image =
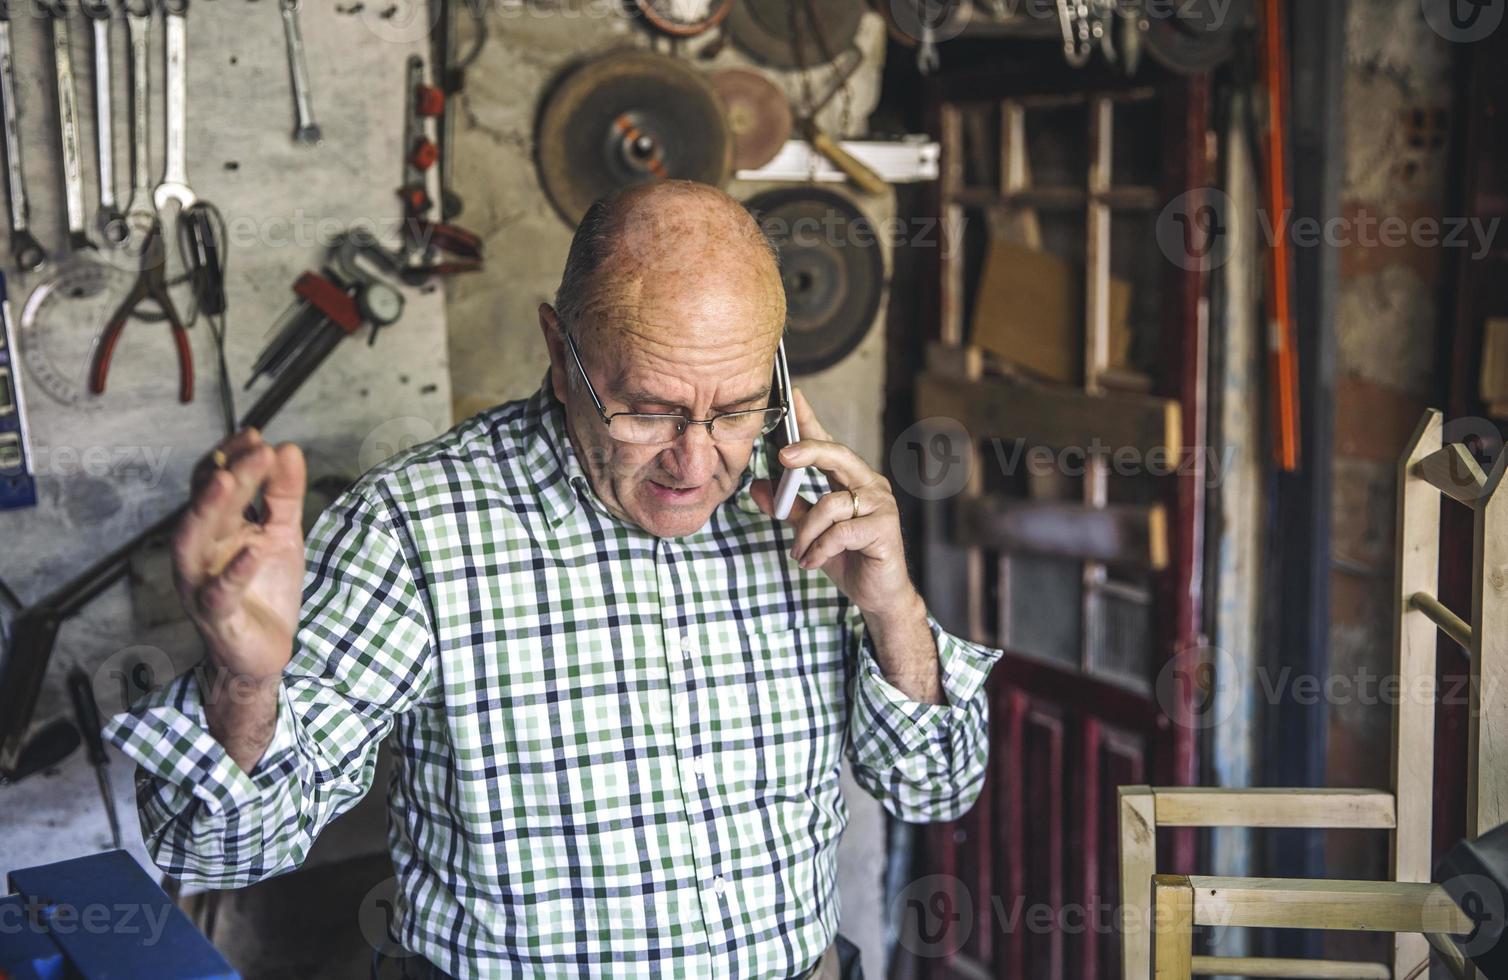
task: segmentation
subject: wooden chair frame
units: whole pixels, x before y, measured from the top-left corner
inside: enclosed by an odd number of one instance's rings
[[[1124,909],[1123,964],[1125,980],[1146,980],[1155,964],[1157,980],[1181,980],[1192,975],[1231,974],[1261,977],[1408,977],[1428,960],[1429,934],[1471,932],[1472,924],[1438,886],[1429,884],[1431,868],[1436,628],[1462,645],[1472,657],[1468,770],[1468,833],[1471,838],[1508,820],[1508,717],[1490,701],[1508,678],[1508,538],[1508,494],[1498,494],[1508,463],[1508,452],[1500,453],[1488,477],[1462,445],[1442,445],[1443,419],[1438,410],[1428,410],[1399,463],[1394,649],[1396,674],[1402,691],[1393,720],[1391,791],[1356,789],[1201,789],[1130,786],[1120,788],[1121,886]],[[1162,827],[1213,827],[1371,829],[1390,831],[1392,880],[1384,882],[1173,876],[1156,875],[1156,833]],[[1200,925],[1369,930],[1395,933],[1391,964],[1193,956],[1193,928]],[[1475,511],[1472,618],[1467,624],[1437,600],[1441,497],[1464,503]],[[1469,972],[1450,943],[1436,939],[1434,946],[1463,972]]]

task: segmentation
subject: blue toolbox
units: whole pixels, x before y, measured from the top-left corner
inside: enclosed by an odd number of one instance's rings
[[[66,861],[13,871],[8,876],[11,895],[0,898],[0,979],[11,980],[238,980],[238,975],[160,887],[125,850],[113,850]]]

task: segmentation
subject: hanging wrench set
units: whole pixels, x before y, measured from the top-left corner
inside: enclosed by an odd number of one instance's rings
[[[189,0],[34,0],[48,43],[56,108],[57,158],[66,240],[54,254],[34,237],[22,152],[10,0],[0,0],[0,105],[3,109],[11,249],[14,266],[27,273],[42,270],[55,257],[55,272],[28,285],[61,303],[78,302],[77,284],[90,278],[92,294],[109,289],[111,310],[95,340],[83,378],[90,396],[105,396],[111,366],[132,321],[159,322],[169,331],[178,362],[177,400],[192,402],[196,384],[189,330],[201,315],[209,322],[217,350],[221,412],[227,431],[236,427],[237,415],[225,360],[227,228],[218,210],[195,193],[188,175],[187,101]],[[417,283],[435,275],[480,267],[480,243],[463,230],[429,220],[432,205],[423,184],[439,150],[425,130],[431,120],[442,119],[440,139],[449,142],[443,91],[423,84],[423,65],[411,66],[405,86],[409,100],[405,166],[421,188],[419,198],[406,197],[410,222],[397,249],[384,249],[376,242],[347,243],[334,252],[330,274],[305,273],[294,286],[300,305],[273,328],[277,338],[253,367],[252,382],[266,373],[277,387],[303,380],[286,366],[320,361],[330,346],[318,328],[328,320],[351,330],[358,321],[385,326],[401,312],[402,296],[374,276]],[[21,354],[7,316],[7,333],[0,351],[0,508],[33,504],[24,415],[19,386]],[[295,119],[292,137],[297,143],[321,146],[297,0],[279,0],[278,9],[285,37]],[[122,19],[125,26],[127,93],[124,101],[115,98],[113,38]],[[128,129],[129,167],[116,167],[116,113],[124,109]],[[79,89],[93,101],[94,154],[87,153]],[[152,100],[161,92],[162,159],[153,161]],[[39,336],[26,317],[41,306],[18,299],[22,337]],[[86,27],[92,58],[75,58],[75,31]],[[98,170],[98,199],[88,199],[86,170],[92,162]],[[153,30],[160,32],[160,77],[154,77]],[[351,312],[355,282],[368,308]],[[129,191],[117,197],[119,170],[128,171]],[[458,91],[460,63],[445,69]],[[460,201],[445,187],[443,195],[455,212]],[[135,267],[126,289],[118,270]],[[189,303],[174,298],[181,286]]]

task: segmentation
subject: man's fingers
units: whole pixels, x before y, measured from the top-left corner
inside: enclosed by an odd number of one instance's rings
[[[197,463],[192,474],[191,484],[192,492],[196,493],[219,470],[227,467],[236,459],[262,444],[261,432],[255,428],[246,428],[238,431],[223,440]],[[223,465],[217,463],[216,453],[221,455]]]
[[[307,482],[305,459],[299,447],[292,443],[282,443],[274,450],[274,460],[263,493],[266,510],[266,524],[300,527]]]
[[[232,461],[227,471],[232,479],[232,484],[229,492],[213,512],[211,528],[216,539],[229,538],[246,522],[245,511],[260,491],[272,468],[276,458],[272,448],[263,443],[247,450]]]
[[[192,585],[204,576],[223,542],[232,538],[245,523],[244,511],[257,492],[273,460],[272,450],[262,444],[244,451],[228,470],[214,470],[194,495],[189,511],[176,532],[173,545],[175,566],[181,576]]]
[[[773,517],[774,503],[774,495],[771,483],[768,479],[761,478],[752,481],[750,485],[751,497],[763,513]],[[786,520],[786,524],[798,524],[813,506],[798,494],[794,500],[791,512]]]
[[[240,550],[222,570],[200,586],[196,594],[197,605],[202,613],[211,620],[222,619],[238,608],[247,587],[254,577],[260,564],[260,558],[252,546],[248,545]]]
[[[880,515],[871,515],[852,520],[840,521],[827,528],[810,546],[800,560],[800,566],[810,569],[822,567],[835,556],[846,551],[862,551],[878,539],[884,531],[884,518]]]
[[[803,431],[804,439],[781,450],[780,463],[786,467],[811,466],[819,468],[828,478],[833,490],[861,487],[879,479],[879,475],[856,453],[848,447],[836,442],[806,438]]]
[[[852,519],[853,515],[852,497],[848,491],[835,491],[824,495],[809,510],[796,533],[791,553],[795,560],[800,561],[813,541],[830,527],[840,521]]]

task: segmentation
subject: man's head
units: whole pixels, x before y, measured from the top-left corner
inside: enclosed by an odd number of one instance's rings
[[[674,442],[646,446],[614,439],[600,417],[564,338],[568,332],[606,412],[679,413],[695,420],[768,405],[775,350],[786,318],[785,298],[774,251],[749,213],[736,200],[710,186],[680,180],[638,185],[605,198],[591,208],[575,234],[554,307],[542,303],[539,321],[549,349],[553,392],[564,403],[572,441],[596,493],[611,512],[665,538],[696,532],[736,487],[752,450],[753,440],[714,441],[706,426],[688,426]]]

